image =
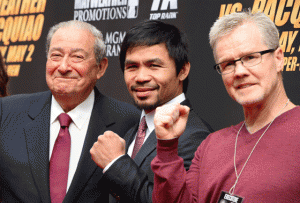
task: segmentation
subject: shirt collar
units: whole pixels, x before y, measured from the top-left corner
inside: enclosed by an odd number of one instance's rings
[[[84,101],[72,110],[67,113],[71,118],[73,122],[77,127],[77,128],[81,129],[84,123],[91,114],[93,108],[95,97],[95,93],[93,89],[92,91],[85,101]],[[64,113],[63,109],[62,108],[56,100],[52,94],[51,107],[51,113],[50,120],[51,124],[56,121],[58,116],[62,113]]]
[[[155,110],[151,111],[147,115],[143,109],[142,112],[140,120],[141,120],[141,119],[144,115],[146,120],[148,130],[151,132],[155,129],[154,122],[154,120]],[[181,94],[164,104],[165,105],[167,104],[180,103],[187,99],[186,98],[184,93],[181,93]]]

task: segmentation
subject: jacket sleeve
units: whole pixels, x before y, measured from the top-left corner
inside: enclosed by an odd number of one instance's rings
[[[115,198],[120,199],[120,202],[150,203],[152,202],[152,193],[154,184],[153,179],[154,174],[151,170],[151,175],[140,168],[139,168],[137,164],[127,155],[120,157],[105,173],[103,177],[105,182],[111,190],[111,192]],[[197,131],[192,134],[184,134],[179,140],[179,145],[177,138],[176,151],[176,155],[182,164],[184,172],[190,168],[194,154],[200,144],[206,137],[210,133],[207,131]],[[178,154],[177,151],[177,144],[178,146]],[[151,166],[149,164],[149,171]]]
[[[147,173],[140,169],[134,161],[127,154],[117,160],[104,174],[103,178],[104,182],[110,189],[112,194],[116,199],[120,199],[120,202],[128,202],[143,203],[152,202],[152,196],[151,198],[153,187],[153,182],[149,181]]]
[[[154,175],[152,170],[151,172],[151,165],[147,166],[149,170],[145,171],[138,166],[127,154],[119,159],[105,172],[103,177],[106,183],[110,189],[112,194],[120,200],[120,202],[150,203],[152,202],[152,193],[154,185]],[[183,167],[183,171],[189,170],[193,160],[194,154],[198,147],[202,142],[211,132],[196,116],[189,116],[189,120],[185,132],[180,136],[179,141],[177,138],[176,152],[176,156],[181,160]],[[178,147],[178,154],[177,151],[177,145]]]

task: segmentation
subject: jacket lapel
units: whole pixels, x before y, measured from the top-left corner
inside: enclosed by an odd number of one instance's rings
[[[157,141],[155,131],[153,130],[138,152],[134,159],[134,160],[139,167],[143,162],[143,161],[152,151],[156,149]]]
[[[33,178],[37,187],[38,192],[41,196],[42,202],[51,202],[50,198],[49,185],[49,135],[50,113],[51,99],[51,95],[50,91],[44,93],[39,97],[31,103],[28,113],[28,115],[31,120],[24,129],[25,134],[30,166],[32,171]]]
[[[103,95],[101,95],[99,91],[95,89],[95,101],[87,133],[78,165],[71,184],[66,196],[63,202],[73,202],[70,200],[77,200],[76,196],[80,195],[81,190],[86,186],[86,184],[96,170],[96,169],[101,170],[94,162],[91,158],[90,151],[93,145],[97,140],[98,136],[106,130],[106,127],[116,122],[110,117],[108,112],[106,112],[104,107],[103,100],[105,99]]]
[[[154,130],[149,136],[135,157],[134,160],[138,166],[140,166],[145,158],[154,150],[156,149],[156,144],[157,142],[155,132]],[[131,144],[135,144],[131,142],[133,142],[139,126],[139,123],[136,124],[136,125],[129,130],[126,134],[124,138],[126,142],[126,154],[128,151],[128,149]]]
[[[130,145],[133,141],[135,137],[136,133],[138,129],[139,123],[138,123],[132,127],[126,134],[124,138],[124,139],[126,142],[126,154],[128,151],[128,149]]]
[[[179,104],[184,105],[188,106],[192,111],[192,107],[190,101],[187,99],[186,99]]]
[[[134,160],[139,167],[140,167],[143,162],[147,156],[155,150],[157,145],[157,141],[156,137],[155,130],[153,130],[135,157]],[[137,125],[134,129],[133,134],[132,132],[129,140],[131,141],[126,145],[127,152],[128,150],[129,145],[133,140],[134,138],[138,128],[138,123]],[[191,105],[188,99],[187,99],[180,103],[183,105],[185,105],[191,108]]]

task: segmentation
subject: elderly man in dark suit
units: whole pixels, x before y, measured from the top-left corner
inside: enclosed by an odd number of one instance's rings
[[[152,202],[151,193],[152,195],[154,173],[151,170],[150,164],[152,160],[156,155],[156,147],[157,143],[154,128],[153,118],[156,108],[163,105],[173,103],[180,103],[188,106],[192,109],[190,102],[185,96],[187,88],[190,65],[188,59],[187,40],[185,35],[181,32],[175,26],[158,21],[146,21],[138,24],[128,31],[121,46],[120,61],[127,87],[137,106],[143,110],[138,123],[126,133],[125,141],[118,136],[116,132],[106,132],[98,138],[91,151],[92,157],[99,167],[104,168],[104,174],[103,178],[106,186],[116,198],[121,202],[142,202],[140,203]],[[199,145],[212,130],[208,124],[196,115],[195,111],[191,110],[188,120],[187,128],[179,140],[178,153],[184,160],[185,169],[189,169],[194,153]]]
[[[54,202],[108,202],[108,193],[105,184],[101,182],[102,171],[92,160],[89,152],[98,135],[108,130],[116,131],[122,137],[138,120],[140,112],[134,107],[128,104],[114,100],[103,95],[95,88],[96,81],[104,75],[109,62],[105,56],[105,47],[101,32],[91,25],[87,23],[76,21],[69,21],[60,23],[51,28],[48,34],[46,52],[47,50],[46,80],[50,91],[31,94],[10,96],[0,100],[0,163],[3,197],[3,202],[23,202],[32,203],[43,202],[47,203]]]

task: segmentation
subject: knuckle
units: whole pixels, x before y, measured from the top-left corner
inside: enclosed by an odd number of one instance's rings
[[[102,140],[102,135],[98,136],[97,142],[101,142]]]
[[[169,123],[173,120],[172,117],[168,116],[165,118],[165,120],[168,124]]]
[[[90,150],[90,152],[93,156],[94,152],[94,150],[93,146]]]

